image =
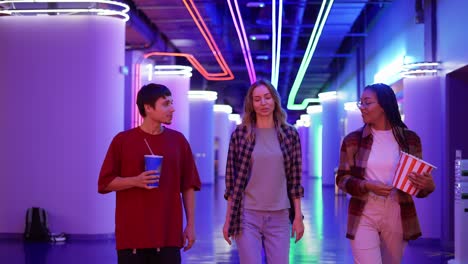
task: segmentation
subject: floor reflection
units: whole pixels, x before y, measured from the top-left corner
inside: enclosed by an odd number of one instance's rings
[[[345,237],[347,200],[345,195],[335,195],[334,187],[322,187],[320,179],[304,179],[304,186],[306,191],[302,204],[306,231],[302,240],[296,244],[291,240],[290,263],[341,263],[345,264],[352,263],[352,256],[348,241]],[[226,203],[223,198],[224,188],[224,179],[220,178],[212,185],[204,185],[201,192],[197,192],[196,211],[196,220],[197,242],[191,250],[182,254],[184,264],[219,263],[239,263],[235,245],[229,246],[224,240],[222,234],[222,227],[224,223]],[[37,244],[25,244],[21,239],[3,238],[0,241],[0,262],[12,264],[37,264],[41,263],[54,264],[70,263],[105,264],[116,263],[115,240],[95,240],[91,241],[79,240],[71,240],[61,245]],[[453,258],[453,252],[446,252],[433,243],[423,243],[416,241],[408,246],[405,252],[403,264],[418,263],[434,264],[445,263],[447,259]]]

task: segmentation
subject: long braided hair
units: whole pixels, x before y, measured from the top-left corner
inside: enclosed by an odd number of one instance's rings
[[[391,87],[385,84],[381,83],[376,83],[365,87],[364,90],[368,89],[372,91],[376,94],[378,102],[384,111],[387,119],[391,125],[393,134],[396,140],[400,147],[403,151],[408,152],[409,146],[406,140],[403,130],[407,128],[406,124],[402,121],[398,106],[397,100],[394,92]]]

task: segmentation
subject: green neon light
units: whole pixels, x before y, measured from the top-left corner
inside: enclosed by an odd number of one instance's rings
[[[292,110],[302,110],[306,108],[309,103],[315,102],[319,102],[317,98],[310,98],[304,99],[302,103],[296,105],[294,102],[302,82],[315,50],[323,30],[325,24],[334,1],[335,0],[323,0],[315,25],[311,34],[307,48],[299,69],[296,78],[289,94],[288,99],[287,109]]]

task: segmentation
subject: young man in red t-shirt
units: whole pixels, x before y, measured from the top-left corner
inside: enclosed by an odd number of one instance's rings
[[[195,241],[194,210],[195,197],[194,191],[200,189],[200,179],[193,158],[191,149],[186,139],[180,132],[167,128],[161,125],[171,123],[174,110],[172,98],[170,90],[166,86],[155,84],[149,84],[142,87],[137,96],[137,103],[140,114],[144,119],[141,126],[117,134],[110,145],[99,175],[98,186],[99,193],[116,192],[116,227],[115,231],[118,260],[118,264],[181,263],[180,249],[184,246],[184,251],[190,249]],[[163,156],[160,176],[155,176],[155,171],[145,171],[144,156],[151,154]],[[182,200],[185,211],[187,225],[182,232]],[[158,182],[160,187],[151,187],[147,185]]]

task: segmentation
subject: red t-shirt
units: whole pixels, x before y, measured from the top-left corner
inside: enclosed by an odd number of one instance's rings
[[[109,148],[101,169],[98,182],[98,193],[106,193],[105,188],[116,177],[134,177],[144,171],[144,155],[151,154],[144,140],[147,140],[154,154],[163,157],[159,187],[149,190],[141,188],[132,188],[116,192],[116,226],[115,233],[117,250],[137,248],[182,247],[183,243],[181,192],[190,188],[200,189],[201,184],[189,144],[181,133],[166,127],[160,135],[150,135],[139,128],[136,128],[122,132],[115,136]]]

